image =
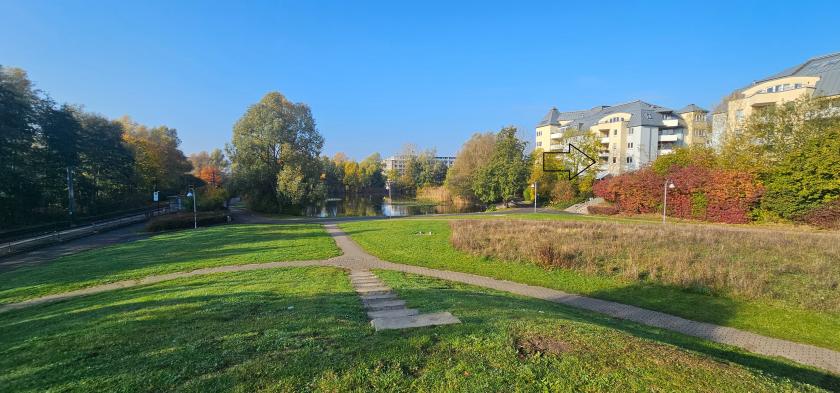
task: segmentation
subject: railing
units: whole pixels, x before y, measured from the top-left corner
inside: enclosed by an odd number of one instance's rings
[[[67,241],[128,225],[145,221],[152,217],[171,213],[170,207],[166,207],[156,210],[148,211],[143,213],[106,221],[94,222],[90,224],[61,231],[55,231],[50,233],[24,239],[4,242],[0,251],[0,256],[8,255],[33,249],[38,247]]]

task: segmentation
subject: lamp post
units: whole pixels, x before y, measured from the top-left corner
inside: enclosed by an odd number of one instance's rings
[[[194,219],[194,229],[197,229],[197,206],[196,208],[197,200],[196,202],[197,196],[195,190],[194,185],[190,185],[190,190],[187,195],[187,197],[192,197],[193,201]]]
[[[537,209],[537,182],[535,181],[533,185],[534,193],[533,192],[534,200],[534,213],[536,213]]]
[[[664,186],[664,192],[662,221],[663,225],[666,221],[667,201],[667,197],[668,189],[674,189],[675,187],[674,183],[669,179],[666,179]]]

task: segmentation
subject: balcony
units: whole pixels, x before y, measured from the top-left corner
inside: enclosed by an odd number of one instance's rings
[[[664,127],[675,127],[679,126],[679,122],[678,119],[667,119],[663,120]]]
[[[602,145],[603,144],[608,144],[609,142],[609,137],[602,137],[600,141]]]
[[[562,144],[552,144],[549,146],[549,150],[552,151],[559,151],[563,150],[563,148]]]
[[[659,141],[662,142],[676,142],[680,140],[681,138],[681,134],[663,134],[659,135]]]
[[[659,149],[659,155],[665,155],[673,153],[674,150],[670,148],[662,148],[664,149]]]
[[[604,158],[610,157],[609,156],[609,151],[607,150],[601,150],[603,151],[599,151],[598,156]]]
[[[559,139],[563,137],[563,132],[553,132],[550,134],[550,138],[553,139]]]

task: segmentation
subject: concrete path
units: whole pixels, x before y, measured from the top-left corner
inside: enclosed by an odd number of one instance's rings
[[[352,271],[378,269],[391,270],[421,275],[483,287],[553,302],[647,325],[737,347],[763,355],[780,357],[835,373],[840,375],[840,352],[814,346],[764,336],[728,327],[693,321],[663,313],[629,305],[571,294],[556,290],[470,274],[433,269],[384,261],[365,252],[334,224],[325,224],[326,229],[345,254],[327,260],[282,262],[216,267],[149,277],[137,280],[122,281],[0,306],[0,313],[29,306],[91,294],[185,277],[214,273],[306,266],[334,266]]]
[[[142,230],[145,224],[141,223],[106,231],[101,233],[79,238],[65,242],[47,246],[39,249],[11,255],[0,258],[0,272],[12,270],[22,267],[39,265],[48,263],[57,258],[96,248],[119,243],[129,242],[151,236]]]

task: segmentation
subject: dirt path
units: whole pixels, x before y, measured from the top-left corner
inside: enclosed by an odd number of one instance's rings
[[[0,306],[0,313],[16,309],[92,294],[186,277],[217,273],[305,266],[333,266],[350,270],[384,269],[421,275],[493,289],[561,304],[688,335],[740,348],[763,355],[780,357],[840,374],[840,352],[805,344],[772,338],[733,328],[693,321],[663,313],[629,305],[571,294],[551,289],[464,273],[433,269],[384,261],[365,252],[334,224],[325,224],[326,230],[334,239],[343,252],[341,256],[325,260],[265,263],[216,267],[147,277],[142,279],[121,281]]]

